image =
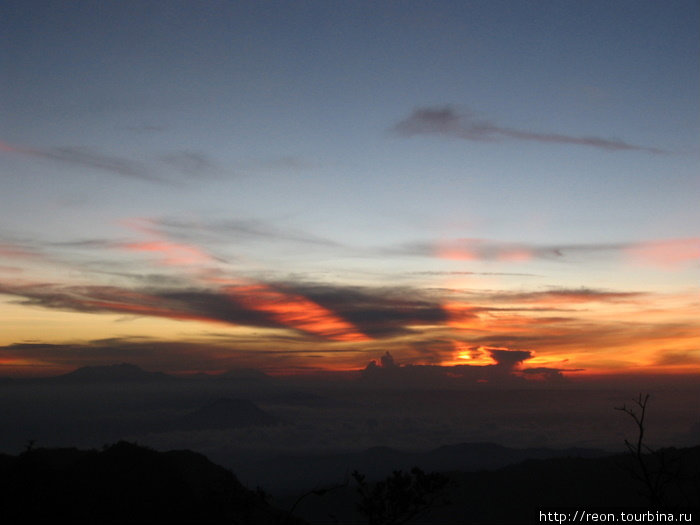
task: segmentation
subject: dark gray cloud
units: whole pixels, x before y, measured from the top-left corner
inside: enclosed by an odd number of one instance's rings
[[[501,126],[487,120],[479,119],[471,112],[460,112],[450,106],[439,107],[423,107],[415,109],[409,116],[399,122],[391,128],[392,132],[398,135],[408,137],[419,135],[440,135],[472,141],[488,141],[492,142],[511,139],[557,144],[568,144],[586,146],[613,151],[642,151],[659,154],[668,152],[659,148],[631,144],[619,139],[607,139],[599,137],[580,137],[554,133],[543,133],[534,131],[522,130]]]
[[[290,327],[273,314],[255,307],[259,291],[256,286],[248,292],[244,286],[239,290],[201,289],[122,288],[114,286],[60,286],[45,283],[21,286],[0,282],[0,292],[18,297],[22,304],[47,308],[85,312],[108,312],[129,315],[162,317],[181,320],[198,320],[248,326],[272,328]],[[428,299],[416,299],[420,296],[416,290],[400,289],[373,289],[307,284],[270,283],[263,286],[275,291],[277,299],[293,302],[299,297],[312,301],[354,326],[362,333],[374,338],[383,338],[410,332],[408,326],[416,323],[433,324],[446,321],[447,315],[439,304]],[[251,301],[246,294],[252,294]]]
[[[528,351],[495,349],[490,349],[488,350],[492,357],[499,365],[508,369],[509,370],[513,369],[524,361],[533,357],[532,352]]]
[[[0,292],[21,297],[20,303],[39,307],[84,312],[107,312],[141,316],[154,316],[174,319],[216,321],[237,325],[268,327],[280,327],[279,323],[264,314],[243,306],[224,293],[199,289],[189,290],[130,289],[111,286],[60,286],[48,284],[40,284],[28,286],[16,286],[0,283]]]
[[[280,289],[301,295],[332,311],[360,328],[365,334],[375,337],[383,337],[408,332],[407,325],[418,324],[443,324],[448,318],[447,313],[437,301],[419,290],[411,287],[392,287],[376,288],[290,282],[276,284]]]

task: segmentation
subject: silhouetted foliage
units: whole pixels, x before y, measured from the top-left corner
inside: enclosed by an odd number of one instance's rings
[[[355,470],[352,474],[358,485],[357,490],[361,499],[357,506],[358,510],[367,518],[369,525],[398,525],[406,523],[419,515],[436,506],[447,503],[442,491],[447,487],[449,479],[445,475],[438,473],[424,473],[421,469],[414,467],[409,474],[398,470],[384,480],[372,485],[368,484],[364,475]]]

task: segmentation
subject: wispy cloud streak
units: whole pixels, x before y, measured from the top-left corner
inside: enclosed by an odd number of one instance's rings
[[[180,237],[184,236],[188,238],[201,238],[206,235],[229,241],[232,237],[244,239],[259,240],[275,240],[330,247],[340,247],[339,243],[333,240],[317,236],[304,231],[288,227],[280,227],[267,220],[253,219],[230,219],[214,221],[186,221],[166,218],[153,221],[154,225]]]
[[[517,129],[498,125],[492,122],[475,118],[473,114],[469,112],[460,113],[450,106],[440,107],[423,107],[415,109],[410,115],[393,126],[390,131],[398,135],[408,137],[419,135],[440,135],[472,141],[488,141],[492,142],[507,139],[530,141],[555,144],[568,144],[592,147],[612,151],[644,151],[649,153],[664,154],[669,152],[659,148],[637,145],[618,139],[607,139],[593,136],[589,137],[580,137],[555,133],[546,133]]]
[[[154,175],[142,164],[128,159],[107,155],[84,148],[66,147],[40,149],[14,145],[0,141],[0,151],[24,155],[67,164],[83,168],[91,168],[121,176],[157,182],[164,182],[164,180]]]
[[[516,243],[470,238],[459,238],[434,241],[421,241],[404,244],[393,248],[384,249],[382,253],[388,253],[432,257],[449,260],[476,261],[524,262],[536,259],[553,260],[565,260],[570,255],[589,256],[595,254],[623,255],[633,262],[667,268],[674,268],[694,262],[700,263],[700,238],[667,239],[633,242],[537,245],[525,243]]]

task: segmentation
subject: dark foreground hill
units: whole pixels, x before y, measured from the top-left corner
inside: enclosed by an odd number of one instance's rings
[[[0,507],[4,523],[49,523],[132,524],[137,523],[160,524],[275,524],[279,523],[300,524],[299,520],[287,519],[286,513],[270,506],[261,495],[244,487],[231,472],[210,462],[205,456],[189,451],[159,452],[125,442],[120,442],[101,451],[82,451],[75,449],[31,449],[17,456],[0,455]]]

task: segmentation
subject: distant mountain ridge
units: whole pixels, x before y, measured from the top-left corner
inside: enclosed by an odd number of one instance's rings
[[[84,366],[67,373],[53,376],[33,377],[0,377],[0,384],[15,384],[30,383],[34,384],[51,383],[61,383],[65,384],[74,383],[138,382],[175,381],[185,382],[190,381],[201,381],[234,382],[243,384],[260,385],[276,382],[274,378],[257,369],[243,368],[235,368],[219,374],[207,374],[203,373],[181,376],[158,371],[153,372],[145,370],[139,366],[131,363],[124,362],[106,365],[94,365]]]
[[[300,471],[308,479],[312,479],[319,485],[337,483],[343,474],[357,470],[366,475],[369,480],[377,480],[385,477],[398,469],[408,471],[416,465],[425,471],[460,471],[469,472],[498,469],[528,460],[571,457],[584,458],[603,457],[611,453],[600,449],[572,448],[560,449],[538,448],[511,448],[492,443],[481,443],[477,442],[442,446],[438,448],[420,452],[404,451],[388,447],[374,447],[358,452],[326,454],[280,455],[274,458],[248,462],[238,461],[233,467],[240,477],[248,482],[281,491],[298,488]]]
[[[87,366],[79,368],[69,373],[47,379],[57,382],[67,383],[74,382],[140,382],[163,381],[172,381],[177,378],[161,372],[149,372],[144,370],[136,365],[125,363],[118,364],[99,366]]]

